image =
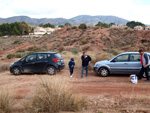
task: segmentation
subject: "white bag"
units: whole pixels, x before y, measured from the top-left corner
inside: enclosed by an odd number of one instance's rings
[[[136,75],[135,74],[131,74],[133,75],[130,75],[131,82],[135,84],[139,83],[138,82],[138,79]]]

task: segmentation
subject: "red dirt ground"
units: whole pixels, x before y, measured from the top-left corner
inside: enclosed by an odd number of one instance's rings
[[[112,75],[108,77],[100,77],[97,75],[92,71],[89,72],[89,76],[81,78],[80,75],[80,70],[76,70],[75,69],[73,78],[70,78],[69,81],[71,83],[75,93],[79,94],[86,98],[87,98],[90,103],[89,107],[87,109],[83,110],[83,113],[96,113],[100,112],[107,113],[117,113],[115,112],[127,113],[127,110],[132,112],[134,113],[138,112],[141,113],[149,113],[150,111],[149,107],[150,103],[149,98],[150,100],[150,83],[148,82],[144,82],[144,79],[138,82],[138,84],[131,84],[129,76],[121,75],[116,76]],[[68,70],[64,70],[56,74],[55,76],[43,75],[30,74],[26,75],[15,76],[11,74],[8,72],[0,73],[0,87],[4,87],[7,88],[12,91],[15,95],[15,99],[20,100],[24,98],[25,96],[33,91],[35,87],[37,82],[43,78],[50,78],[48,77],[54,78],[56,77],[69,79],[69,72]],[[135,109],[135,112],[132,110]],[[139,112],[139,110],[143,111]]]

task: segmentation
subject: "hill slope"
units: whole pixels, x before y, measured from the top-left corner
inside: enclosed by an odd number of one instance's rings
[[[23,51],[23,53],[26,52],[49,51],[59,51],[57,52],[66,51],[71,51],[74,49],[81,51],[91,51],[95,52],[95,54],[103,52],[107,52],[112,54],[115,55],[119,53],[119,52],[130,51],[138,51],[138,49],[142,48],[147,51],[150,51],[150,31],[138,31],[130,29],[121,29],[109,28],[111,29],[105,28],[93,27],[89,27],[85,30],[80,29],[77,27],[72,27],[70,28],[64,28],[49,35],[47,35],[42,38],[32,37],[13,37],[15,38],[10,37],[6,39],[0,38],[0,46],[1,44],[0,53],[2,54],[6,54],[15,53],[19,50]]]
[[[40,19],[32,18],[25,16],[18,16],[7,18],[0,18],[0,24],[5,23],[21,22],[24,21],[28,23],[28,24],[35,25],[39,25],[41,23],[45,24],[46,23],[50,23],[57,26],[58,25],[63,25],[68,22],[72,24],[73,25],[78,25],[82,23],[84,23],[88,25],[93,25],[99,22],[99,21],[105,23],[113,23],[125,25],[128,21],[129,20],[125,20],[125,19],[114,16],[95,16],[83,15],[79,15],[81,16],[77,16],[69,19],[61,18],[42,18]]]

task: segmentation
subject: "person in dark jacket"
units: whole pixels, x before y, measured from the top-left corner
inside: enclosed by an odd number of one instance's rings
[[[72,77],[74,69],[75,64],[74,59],[75,58],[71,58],[69,64],[68,62],[70,73],[70,77]]]
[[[144,71],[145,72],[147,80],[144,81],[149,81],[149,58],[148,54],[143,51],[144,50],[139,50],[139,52],[141,56],[141,61],[142,67],[140,71],[140,74],[138,80],[141,80],[143,76]]]
[[[81,78],[83,78],[83,74],[85,67],[86,69],[86,78],[88,75],[88,63],[89,65],[91,61],[91,57],[90,56],[85,53],[87,52],[83,52],[83,53],[82,57],[81,55],[82,65]]]

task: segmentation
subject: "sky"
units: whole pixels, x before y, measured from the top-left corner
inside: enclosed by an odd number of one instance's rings
[[[0,18],[5,18],[15,16],[28,16],[32,18],[71,18],[80,15],[89,15],[93,16],[102,15],[108,15],[120,17],[126,19],[130,21],[132,21],[132,20],[141,22],[145,24],[150,24],[150,0],[0,0]]]

